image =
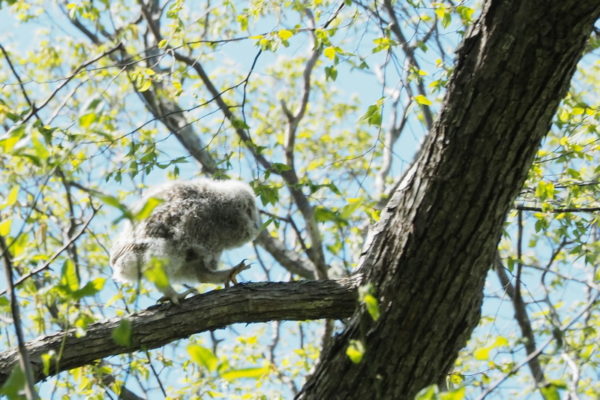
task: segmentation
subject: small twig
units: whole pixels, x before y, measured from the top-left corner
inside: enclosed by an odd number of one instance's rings
[[[533,207],[518,205],[514,208],[519,211],[531,211],[535,212],[558,213],[566,213],[589,212],[600,212],[600,207],[577,207],[563,208],[543,209],[539,207]]]
[[[87,67],[92,64],[116,51],[124,47],[120,41],[116,46],[104,52],[98,56],[80,65],[67,77],[63,81],[42,103],[40,106],[33,106],[30,112],[17,124],[24,124],[35,115],[37,115],[37,111],[42,109],[80,72]]]
[[[396,16],[391,0],[384,0],[384,6],[393,23],[389,25],[392,31],[396,36],[404,53],[408,60],[410,65],[417,70],[421,69],[415,55],[414,47],[410,46],[403,33],[400,27],[401,26]],[[427,129],[430,130],[433,125],[433,115],[429,106],[424,104],[419,104],[425,118]],[[420,94],[426,96],[427,93],[422,79],[419,77],[417,80],[417,86]]]
[[[23,82],[15,68],[7,52],[4,47],[0,43],[0,49],[5,57],[12,72],[19,84],[19,86],[24,97],[30,108],[33,112],[37,119],[40,120],[38,113],[37,115],[37,110],[35,105],[29,97],[25,88]]]

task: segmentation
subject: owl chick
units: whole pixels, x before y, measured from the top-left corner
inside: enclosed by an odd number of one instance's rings
[[[136,213],[152,198],[161,200],[148,217],[134,224],[128,223],[118,237],[111,250],[110,260],[116,280],[134,282],[140,279],[145,269],[155,260],[161,260],[165,272],[171,282],[191,282],[224,283],[227,288],[230,282],[237,283],[236,275],[249,267],[242,262],[233,268],[222,270],[217,270],[218,263],[223,250],[239,247],[255,238],[259,232],[260,224],[254,193],[248,184],[233,180],[215,180],[202,178],[191,181],[174,181],[159,186],[148,191],[133,209]],[[169,285],[159,288],[167,298],[176,303],[188,293],[179,294]]]

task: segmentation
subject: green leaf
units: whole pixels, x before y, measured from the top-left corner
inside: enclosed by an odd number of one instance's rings
[[[397,45],[398,43],[390,38],[388,37],[380,37],[382,38],[377,38],[373,40],[373,42],[376,46],[372,49],[372,52],[375,53],[385,50],[389,50],[391,46]]]
[[[545,400],[560,400],[560,396],[558,388],[554,385],[550,384],[546,386],[539,389],[544,399]]]
[[[415,397],[415,400],[435,400],[439,397],[437,396],[438,392],[438,389],[436,384],[426,387],[419,391]]]
[[[488,360],[489,358],[491,348],[487,347],[485,348],[479,348],[475,350],[473,356],[474,354],[475,359],[483,361],[484,360]]]
[[[195,344],[191,344],[187,347],[187,351],[193,361],[197,364],[202,366],[211,372],[215,371],[217,367],[218,363],[218,359],[211,350],[205,347]]]
[[[273,169],[274,170],[279,173],[290,170],[292,168],[288,165],[283,163],[279,163],[275,162],[276,163],[272,163],[271,165]]]
[[[249,368],[229,370],[225,372],[221,373],[221,377],[225,380],[230,381],[243,378],[256,379],[260,378],[266,375],[270,372],[270,367],[255,367],[253,368]]]
[[[240,25],[241,30],[245,31],[246,30],[248,29],[248,16],[246,15],[238,15],[236,18],[237,21]]]
[[[108,195],[102,195],[98,197],[100,198],[99,199],[106,204],[120,209],[124,207],[124,206],[116,197]]]
[[[553,197],[555,192],[555,187],[553,183],[551,182],[543,181],[539,181],[535,191],[535,195],[541,200],[544,200]]]
[[[97,115],[95,112],[91,112],[83,115],[79,117],[79,125],[83,128],[87,128],[93,124],[97,119]]]
[[[335,81],[337,77],[338,73],[336,68],[333,66],[327,66],[326,68],[325,66],[325,71],[326,79],[331,79],[329,80]]]
[[[371,283],[363,286],[359,287],[359,301],[364,304],[368,312],[375,322],[380,316],[380,311],[378,301],[374,294],[374,289]]]
[[[133,215],[133,219],[136,221],[141,221],[149,217],[154,209],[165,201],[158,198],[150,197],[144,204],[140,210]]]
[[[341,214],[341,218],[346,219],[353,215],[356,210],[360,207],[362,203],[362,199],[358,198],[347,198],[348,204],[342,208]]]
[[[115,343],[121,346],[127,347],[131,345],[132,327],[131,321],[127,319],[122,319],[119,324],[111,333],[112,338]]]
[[[292,37],[293,36],[293,32],[289,30],[285,30],[279,30],[277,34],[278,34],[279,38],[285,41],[286,41]]]
[[[505,347],[509,345],[509,343],[508,339],[502,336],[497,336],[494,343],[492,346],[493,347]]]
[[[335,222],[339,220],[339,216],[337,212],[323,206],[317,206],[314,210],[315,219],[319,222],[329,222],[327,221]]]
[[[49,376],[50,372],[51,362],[55,355],[54,349],[50,351],[41,355],[42,362],[43,368],[43,372],[45,376]]]
[[[460,16],[463,21],[463,23],[468,23],[472,20],[472,16],[475,10],[471,8],[466,6],[458,6],[457,5],[456,10]]]
[[[106,277],[105,279],[100,277],[86,283],[82,288],[77,290],[72,293],[72,296],[77,300],[87,296],[92,296],[102,290],[106,281]]]
[[[414,99],[418,104],[425,105],[432,105],[432,103],[426,96],[422,95],[418,95],[414,97]]]
[[[366,306],[368,312],[375,322],[380,316],[380,312],[378,303],[377,299],[373,296],[369,294],[366,294],[362,300]]]
[[[152,283],[161,291],[169,287],[169,280],[168,276],[165,271],[165,267],[169,260],[153,257],[148,266],[144,271],[144,276]]]
[[[1,206],[0,204],[0,209],[1,209],[12,206],[13,205],[17,202],[19,191],[19,186],[13,186],[10,191],[5,201]]]
[[[152,85],[152,80],[147,78],[140,78],[137,83],[137,90],[140,92],[144,92],[150,89]]]
[[[70,293],[75,292],[79,287],[79,279],[77,275],[76,266],[74,262],[70,259],[66,259],[63,265],[61,275],[61,279],[60,284],[63,289]]]
[[[462,387],[451,391],[441,393],[438,397],[442,400],[463,400],[465,397],[466,391],[466,387]]]
[[[0,223],[0,236],[7,236],[11,233],[10,232],[12,221],[12,219],[7,219],[1,222]]]
[[[382,122],[382,118],[381,105],[379,104],[375,104],[369,106],[366,113],[359,119],[362,121],[367,121],[368,125],[380,126]]]
[[[8,399],[26,399],[21,393],[25,386],[25,375],[22,370],[18,364],[16,364],[11,371],[9,376],[5,383],[0,389],[0,394],[7,396]]]
[[[255,192],[260,198],[263,205],[276,204],[279,200],[279,187],[270,186],[262,184],[258,181],[254,181],[253,185],[252,185]]]
[[[131,220],[133,220],[134,217],[126,206],[119,201],[116,197],[109,195],[101,195],[97,197],[104,203],[115,208],[119,209],[123,214],[112,223],[115,223],[119,221],[124,218]]]
[[[332,60],[334,59],[336,54],[336,50],[335,47],[331,46],[328,47],[323,50],[323,52],[324,56]]]
[[[3,153],[9,153],[13,150],[15,146],[21,139],[19,136],[6,136],[1,139],[0,140],[0,150],[1,148]]]
[[[42,143],[36,136],[40,135],[36,135],[32,137],[31,141],[33,149],[35,154],[38,158],[43,160],[46,159],[50,156],[50,152],[48,150],[47,146]]]
[[[364,345],[361,341],[355,340],[350,340],[349,346],[346,351],[346,354],[350,359],[353,363],[357,364],[361,362],[364,355],[365,349]]]

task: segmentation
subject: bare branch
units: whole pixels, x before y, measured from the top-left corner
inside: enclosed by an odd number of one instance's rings
[[[388,176],[392,166],[393,157],[393,147],[407,123],[408,119],[408,112],[412,99],[409,99],[408,104],[403,109],[399,124],[398,121],[398,115],[396,111],[401,97],[399,95],[392,104],[392,120],[389,127],[385,133],[382,160],[382,164],[379,172],[376,177],[376,181],[375,185],[377,194],[381,199],[385,194],[385,181]]]
[[[37,119],[39,120],[40,118],[37,112],[35,105],[29,97],[25,88],[22,80],[19,74],[15,68],[10,58],[8,53],[0,43],[0,49],[4,56],[13,74],[17,80],[22,93],[26,101],[30,108],[33,112]]]
[[[589,212],[600,212],[600,207],[581,207],[559,208],[555,208],[547,210],[539,207],[532,207],[520,205],[516,205],[515,209],[521,211],[543,212],[556,213],[566,213]]]
[[[407,58],[410,65],[415,69],[420,70],[420,67],[414,53],[414,47],[410,46],[400,27],[400,25],[395,13],[391,0],[384,0],[384,5],[386,10],[392,21],[390,28],[397,38],[403,51]],[[430,107],[424,104],[420,104],[421,109],[425,118],[428,130],[430,130],[433,125],[433,116]],[[420,94],[426,96],[426,91],[422,78],[417,78],[417,86]]]
[[[505,271],[506,270],[498,254],[497,258],[495,270],[502,286],[512,301],[515,312],[515,318],[520,328],[524,339],[526,351],[528,356],[536,352],[536,343],[531,321],[527,312],[526,307],[521,298],[520,294],[517,294],[515,286],[514,287]],[[543,369],[537,357],[529,359],[528,365],[532,375],[538,387],[543,386],[545,379]]]
[[[303,320],[329,318],[341,319],[351,316],[357,303],[357,282],[361,276],[337,280],[306,281],[286,283],[256,283],[244,284],[195,296],[184,301],[178,306],[171,304],[157,305],[125,318],[131,325],[130,346],[122,346],[114,343],[111,333],[124,319],[118,318],[90,325],[85,336],[77,335],[74,330],[67,330],[33,340],[25,346],[31,357],[34,379],[38,381],[44,379],[40,356],[53,350],[59,355],[62,347],[62,357],[56,364],[57,368],[51,370],[50,375],[85,365],[108,356],[156,348],[178,339],[186,338],[195,333],[223,328],[234,323],[251,323],[278,320]],[[0,353],[0,386],[9,378],[7,373],[18,361],[18,350],[14,349]]]
[[[292,273],[307,279],[315,279],[315,267],[310,261],[300,258],[295,252],[288,250],[282,242],[272,236],[264,229],[254,241],[271,254],[275,260],[279,262],[282,266]]]

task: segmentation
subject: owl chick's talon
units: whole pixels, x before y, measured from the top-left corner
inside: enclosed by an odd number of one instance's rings
[[[166,294],[159,299],[158,298],[158,303],[163,303],[170,302],[176,305],[180,305],[181,301],[183,301],[189,294],[194,293],[192,294],[197,294],[198,292],[196,289],[192,288],[188,288],[187,290],[181,293],[178,293],[173,290],[170,293]]]
[[[232,268],[231,269],[229,274],[225,283],[225,288],[229,288],[231,282],[235,285],[239,284],[238,283],[237,279],[237,275],[243,271],[249,269],[251,264],[246,264],[244,258],[239,264]]]

